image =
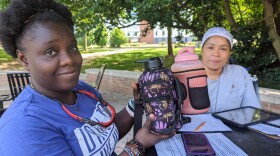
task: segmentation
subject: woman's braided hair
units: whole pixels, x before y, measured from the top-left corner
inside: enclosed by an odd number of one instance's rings
[[[26,33],[30,31],[34,28],[36,24],[44,22],[63,22],[73,30],[74,22],[73,24],[72,15],[69,9],[65,6],[52,0],[11,0],[11,2],[7,9],[0,13],[0,41],[3,47],[7,54],[11,55],[12,57],[16,58],[16,49],[24,50],[22,46],[22,40]]]

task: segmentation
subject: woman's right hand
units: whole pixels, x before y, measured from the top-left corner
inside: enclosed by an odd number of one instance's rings
[[[160,141],[166,139],[170,138],[175,135],[176,132],[172,133],[168,135],[164,134],[154,133],[151,131],[152,123],[154,122],[155,118],[154,114],[150,114],[147,119],[142,128],[140,129],[139,130],[136,135],[135,138],[136,141],[142,144],[145,149],[149,148],[153,146]]]

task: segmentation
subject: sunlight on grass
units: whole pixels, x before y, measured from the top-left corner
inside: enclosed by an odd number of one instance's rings
[[[0,63],[4,62],[8,62],[12,60],[14,60],[14,58],[13,58],[9,55],[5,53],[5,52],[1,47],[0,49]]]
[[[85,72],[85,69],[94,68],[100,68],[102,64],[107,64],[107,68],[110,69],[120,70],[137,71],[143,71],[145,66],[141,63],[134,63],[136,62],[134,61],[147,59],[153,57],[161,57],[163,58],[164,66],[170,69],[171,66],[174,62],[174,57],[175,55],[176,56],[178,52],[181,48],[173,48],[173,56],[168,56],[167,53],[167,48],[144,48],[142,49],[132,50],[125,53],[109,55],[109,56],[100,57],[90,61],[86,64],[84,64],[82,68],[82,72]],[[200,55],[200,48],[195,49],[195,50],[198,55]]]
[[[107,64],[107,68],[110,69],[122,70],[137,71],[143,71],[144,65],[141,63],[134,63],[136,62],[134,61],[147,59],[153,57],[162,57],[164,62],[164,66],[168,67],[169,68],[174,62],[174,57],[172,56],[167,56],[167,49],[165,48],[144,48],[146,49],[132,50],[125,53],[118,54],[114,54],[109,56],[100,57],[95,59],[91,61],[87,64],[83,65],[82,70],[82,72],[89,68],[97,68],[101,67],[102,64]],[[174,55],[176,55],[179,49],[174,49]]]

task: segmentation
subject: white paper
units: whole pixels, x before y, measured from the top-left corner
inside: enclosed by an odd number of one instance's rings
[[[205,134],[214,150],[217,156],[247,156],[247,154],[230,140],[221,133],[205,133]]]
[[[223,156],[227,155],[236,156],[247,156],[247,154],[241,149],[237,146],[221,133],[205,133],[205,134],[214,150],[216,154],[216,156]],[[162,156],[186,156],[186,152],[184,148],[183,142],[180,134],[176,134],[175,136],[169,139],[161,141],[155,145],[156,151],[157,151],[157,155]]]
[[[184,148],[182,139],[180,134],[177,134],[172,137],[172,138],[165,140],[162,141],[156,144],[155,147],[158,155],[161,156],[186,156],[186,152]]]
[[[275,120],[269,121],[267,122],[270,124],[275,125],[280,127],[280,119]]]
[[[204,126],[202,126],[198,132],[215,132],[228,131],[232,131],[232,129],[225,125],[221,120],[216,118],[211,115],[213,114],[205,113],[207,114],[191,115],[183,115],[191,118],[191,122],[189,123],[184,124],[182,128],[178,131],[183,132],[194,132],[194,131],[201,123],[206,122]]]
[[[280,136],[280,128],[275,127],[268,125],[260,123],[258,124],[257,124],[249,126],[249,128],[251,128],[270,135],[275,135]]]

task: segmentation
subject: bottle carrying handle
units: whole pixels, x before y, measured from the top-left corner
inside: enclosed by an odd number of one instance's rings
[[[180,54],[188,52],[194,53],[194,47],[192,46],[187,46],[178,51],[178,54]]]

